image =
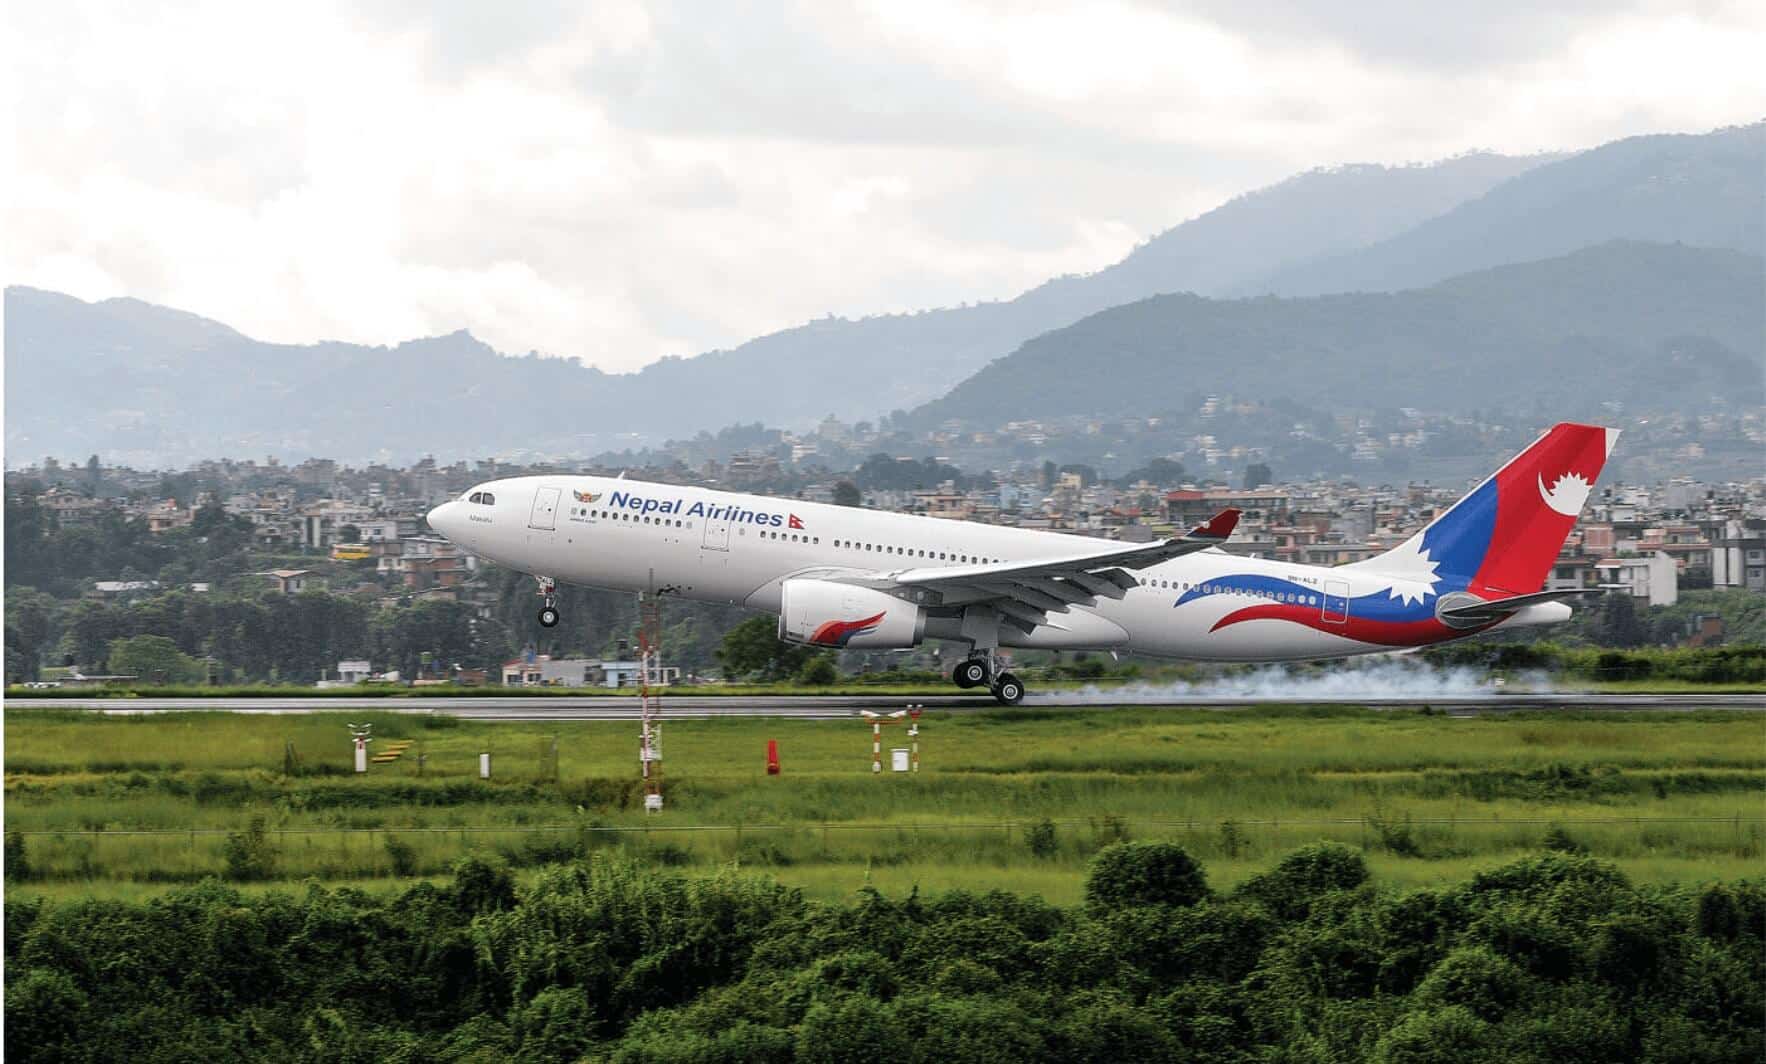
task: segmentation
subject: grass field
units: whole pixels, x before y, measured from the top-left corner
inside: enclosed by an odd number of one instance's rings
[[[1518,714],[1471,718],[1340,709],[1006,711],[923,717],[919,775],[871,774],[869,727],[857,721],[724,720],[667,722],[663,730],[666,812],[646,817],[637,778],[634,722],[492,723],[357,710],[295,717],[203,713],[120,718],[13,706],[5,718],[5,829],[23,832],[32,878],[10,891],[134,897],[206,875],[259,874],[284,884],[308,878],[393,885],[441,873],[465,851],[498,852],[524,870],[592,850],[619,848],[663,865],[760,867],[815,897],[843,897],[867,883],[889,891],[1004,887],[1074,902],[1091,853],[1119,837],[1178,839],[1193,850],[1223,887],[1266,866],[1273,855],[1323,837],[1363,847],[1377,876],[1397,885],[1450,882],[1548,844],[1579,847],[1615,861],[1639,882],[1697,881],[1759,874],[1766,851],[1766,718],[1747,714]],[[412,743],[398,761],[354,777],[346,721],[372,720],[379,750],[401,739]],[[253,818],[263,818],[256,863],[226,856]],[[785,772],[774,779],[763,771],[766,740],[779,740]],[[494,779],[477,780],[479,753],[493,754]],[[902,727],[888,727],[884,747],[907,746]]]

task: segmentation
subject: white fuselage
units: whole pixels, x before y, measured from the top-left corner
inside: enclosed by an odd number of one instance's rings
[[[1101,546],[1094,538],[639,481],[573,475],[510,478],[486,483],[431,512],[431,524],[453,541],[495,563],[569,583],[620,590],[647,591],[777,612],[784,580],[810,572],[880,574],[948,566],[1070,557]],[[1355,639],[1354,602],[1421,596],[1426,588],[1352,566],[1328,568],[1240,557],[1212,548],[1136,571],[1139,584],[1116,598],[1051,614],[1046,624],[1027,634],[1002,632],[1001,645],[1034,648],[1119,650],[1176,658],[1224,661],[1307,659],[1390,651],[1470,634],[1412,626],[1403,641]],[[924,631],[929,638],[959,639],[957,623],[933,620]],[[1568,609],[1552,606],[1504,623],[1557,621]],[[488,494],[495,502],[468,503],[468,497]]]

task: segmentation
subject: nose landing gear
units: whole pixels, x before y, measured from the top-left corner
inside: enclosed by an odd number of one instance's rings
[[[535,576],[544,603],[538,613],[538,623],[545,628],[552,628],[558,624],[561,616],[556,604],[556,586],[553,578],[542,576]]]

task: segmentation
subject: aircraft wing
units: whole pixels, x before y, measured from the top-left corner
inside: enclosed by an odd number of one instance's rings
[[[1052,559],[943,567],[912,568],[878,574],[877,583],[937,591],[942,606],[986,604],[997,608],[1005,618],[1027,632],[1043,623],[1048,613],[1065,613],[1073,605],[1091,606],[1100,596],[1118,600],[1139,582],[1129,572],[1219,545],[1228,539],[1240,515],[1239,510],[1228,508],[1183,536],[1150,543],[1129,545],[1112,544],[1103,549]]]

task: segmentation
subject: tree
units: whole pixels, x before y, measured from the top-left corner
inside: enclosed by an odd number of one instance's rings
[[[5,645],[9,655],[6,676],[9,682],[36,680],[43,652],[48,647],[55,601],[49,596],[30,588],[13,587],[8,589],[5,604]]]
[[[1058,470],[1058,474],[1075,474],[1079,477],[1082,488],[1088,488],[1098,483],[1100,479],[1098,473],[1092,466],[1078,463],[1061,465]]]
[[[1181,462],[1163,457],[1155,457],[1142,466],[1129,472],[1119,479],[1119,483],[1126,487],[1142,481],[1161,486],[1175,486],[1184,480],[1186,471]]]
[[[843,479],[835,484],[833,491],[833,500],[836,505],[851,507],[861,506],[862,496],[857,486],[852,481]]]
[[[1366,881],[1369,873],[1361,853],[1339,843],[1321,843],[1303,848],[1283,858],[1275,868],[1253,877],[1239,888],[1238,895],[1257,900],[1284,919],[1296,920],[1304,917],[1315,900],[1335,891],[1352,890]]]
[[[157,684],[185,684],[201,682],[205,672],[203,664],[181,651],[172,639],[157,635],[138,635],[132,637],[112,640],[109,645],[108,668],[114,674],[136,676],[145,682]]]
[[[785,643],[776,637],[777,622],[773,617],[762,615],[741,622],[726,634],[716,654],[727,678],[736,679],[752,677],[766,682],[784,679],[796,675],[814,653],[812,648]]]
[[[1084,888],[1088,907],[1101,911],[1149,905],[1190,906],[1206,898],[1209,893],[1203,869],[1183,848],[1173,843],[1153,842],[1125,842],[1104,847],[1093,859]]]
[[[1268,464],[1260,462],[1248,465],[1244,475],[1244,490],[1253,490],[1269,484],[1273,482],[1273,474]]]
[[[838,682],[839,672],[833,661],[827,655],[817,654],[806,659],[798,672],[798,682],[811,686],[828,686]]]
[[[1635,601],[1630,594],[1622,591],[1606,595],[1599,606],[1600,618],[1592,634],[1597,644],[1609,647],[1636,647],[1643,643],[1645,635],[1644,627],[1637,615]]]

